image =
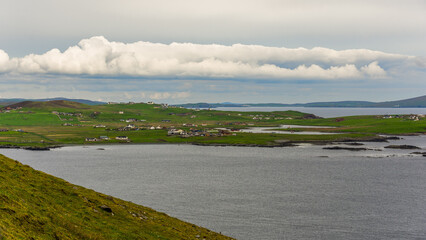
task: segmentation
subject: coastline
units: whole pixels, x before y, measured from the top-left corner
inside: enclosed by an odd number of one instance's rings
[[[356,139],[328,140],[277,140],[272,144],[254,144],[246,143],[248,144],[228,143],[222,143],[194,142],[139,142],[141,143],[133,142],[120,143],[118,142],[111,143],[105,142],[100,143],[74,144],[66,144],[47,146],[16,145],[10,144],[0,145],[0,149],[20,149],[34,151],[48,151],[52,149],[65,147],[72,146],[86,146],[119,145],[151,145],[155,144],[166,145],[187,145],[206,146],[229,147],[262,147],[266,148],[283,147],[294,147],[298,144],[328,145],[338,143],[370,142],[387,142],[387,140],[396,140],[401,139],[402,136],[419,136],[425,134],[402,134],[400,135],[380,135],[368,138]]]

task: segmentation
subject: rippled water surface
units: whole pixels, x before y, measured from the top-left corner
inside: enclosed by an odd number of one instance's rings
[[[239,239],[426,239],[426,157],[410,154],[413,150],[384,149],[387,144],[411,144],[424,148],[418,151],[426,151],[426,137],[406,137],[405,139],[388,143],[370,143],[365,146],[374,150],[357,152],[324,150],[321,146],[302,145],[298,147],[275,148],[227,147],[209,147],[186,145],[110,145],[100,146],[106,150],[97,150],[98,146],[85,146],[68,147],[42,152],[6,149],[0,149],[1,153],[45,172],[65,179],[73,183],[165,212],[172,216],[197,224]]]

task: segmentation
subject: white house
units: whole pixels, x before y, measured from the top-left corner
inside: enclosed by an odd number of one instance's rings
[[[130,139],[126,136],[118,136],[114,138],[117,140],[122,140],[127,141]]]

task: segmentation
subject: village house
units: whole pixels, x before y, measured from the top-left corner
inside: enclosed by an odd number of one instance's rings
[[[183,123],[182,126],[189,127],[197,127],[197,125],[190,123]]]
[[[109,140],[111,139],[107,136],[100,136],[99,139],[102,140]]]
[[[133,124],[129,124],[125,127],[128,128],[133,129],[137,127]]]
[[[96,138],[85,138],[85,141],[92,142],[98,141],[98,139]]]
[[[419,116],[417,115],[411,115],[410,114],[409,119],[415,121],[419,121]]]
[[[127,141],[130,139],[126,136],[118,136],[114,138],[117,140],[123,141]]]
[[[185,134],[185,131],[181,129],[170,129],[168,132],[168,134],[169,136],[174,135],[181,135]]]

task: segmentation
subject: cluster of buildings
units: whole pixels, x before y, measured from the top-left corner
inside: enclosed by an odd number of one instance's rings
[[[192,129],[192,128],[187,131],[180,129],[169,129],[167,135],[170,136],[176,136],[176,135],[184,138],[189,137],[193,137],[198,136],[202,137],[219,136],[231,135],[235,135],[237,134],[232,132],[237,131],[239,130],[234,130],[221,128],[213,129]]]
[[[277,117],[274,115],[266,115],[266,116],[262,114],[259,114],[255,115],[252,114],[248,116],[250,117],[254,120],[268,120],[272,119],[276,120],[280,120],[285,119],[282,117]],[[291,117],[287,117],[287,118],[284,118],[289,120],[293,119]],[[241,114],[237,114],[240,116],[241,116]]]
[[[407,119],[415,121],[419,121],[420,119],[425,117],[425,115],[423,114],[412,114],[410,115],[385,115],[381,117],[384,119],[389,119],[396,118]]]
[[[52,114],[62,116],[72,116],[81,117],[83,116],[82,113],[78,113],[64,112],[52,111]]]
[[[112,139],[107,136],[100,136],[97,138],[85,138],[85,141],[88,142],[93,142],[104,141],[108,141]],[[115,137],[116,140],[130,142],[130,139],[126,136],[119,136]]]
[[[160,103],[158,104],[152,101],[148,101],[150,102],[146,102],[146,104],[151,105],[160,105],[160,107],[165,108],[178,108],[177,106],[172,106],[166,103]],[[134,102],[108,102],[107,104],[111,105],[120,104],[130,105],[137,104]],[[145,104],[145,102],[138,102],[138,104]],[[179,107],[179,108],[183,108],[184,107]]]
[[[21,107],[5,107],[1,109],[0,108],[0,113],[8,113],[12,110],[18,110],[23,108]]]
[[[1,127],[0,132],[8,132],[12,130],[7,129],[3,128],[2,128]],[[22,132],[24,132],[24,130],[20,129],[15,129],[13,130],[11,131]]]

